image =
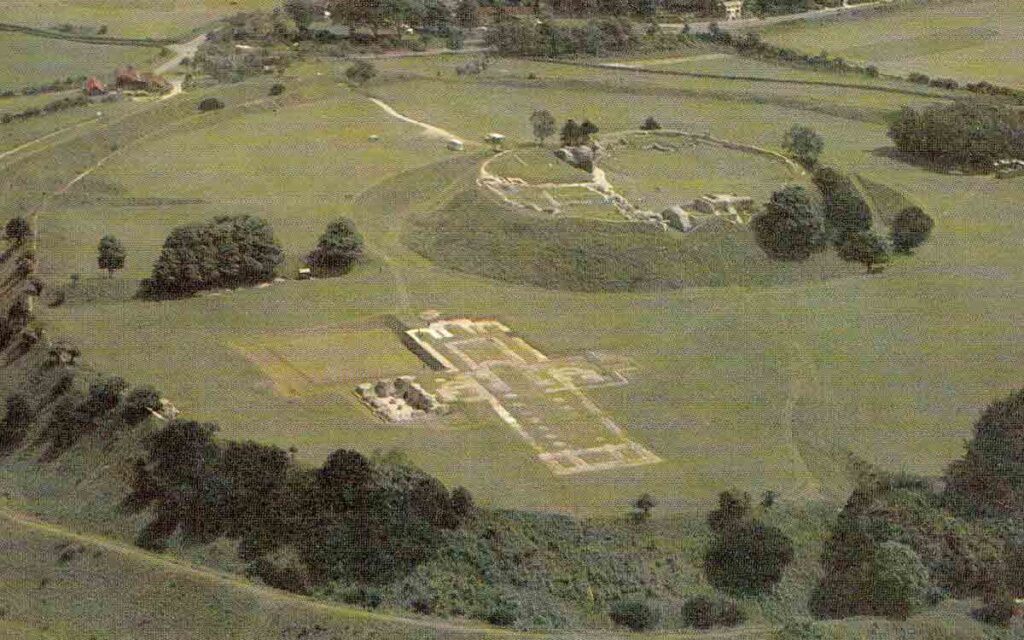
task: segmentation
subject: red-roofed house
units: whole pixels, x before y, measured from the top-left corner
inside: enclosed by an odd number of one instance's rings
[[[84,91],[86,95],[91,96],[104,95],[107,91],[106,87],[103,82],[94,76],[90,76],[85,83]]]

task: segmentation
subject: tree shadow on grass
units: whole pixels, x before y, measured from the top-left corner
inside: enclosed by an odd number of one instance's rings
[[[886,146],[873,149],[870,153],[876,157],[892,160],[920,169],[939,174],[950,176],[968,176],[985,175],[992,172],[983,168],[965,169],[934,161],[920,155],[902,151],[892,146]]]

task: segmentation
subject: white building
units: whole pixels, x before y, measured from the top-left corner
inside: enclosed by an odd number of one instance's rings
[[[742,14],[743,0],[722,0],[721,4],[725,11],[727,20],[730,21],[742,18]]]

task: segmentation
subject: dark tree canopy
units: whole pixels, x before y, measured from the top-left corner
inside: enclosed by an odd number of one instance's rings
[[[799,186],[788,186],[774,193],[762,212],[750,222],[758,244],[771,258],[779,260],[800,261],[805,260],[815,253],[822,251],[826,245],[826,232],[821,214],[804,189]]]
[[[122,243],[115,237],[111,235],[106,235],[100,241],[98,248],[98,258],[97,260],[99,268],[107,271],[108,275],[112,275],[114,271],[124,267],[126,256],[126,251]]]
[[[219,217],[210,222],[192,224],[176,228],[169,235],[153,268],[151,277],[143,281],[140,292],[144,297],[169,298],[186,296],[205,289],[251,285],[272,279],[276,269],[283,259],[283,253],[269,224],[260,218],[246,215],[228,217]]]
[[[354,224],[349,218],[342,218],[329,224],[325,232],[320,238],[316,247],[306,258],[307,264],[320,271],[331,273],[343,273],[349,270],[355,262],[363,256],[363,239],[356,229]]]
[[[609,612],[610,618],[617,624],[625,627],[633,631],[641,631],[653,628],[659,621],[658,612],[643,600],[629,599],[616,602],[611,605]]]
[[[831,238],[837,245],[842,243],[848,235],[869,230],[872,222],[871,210],[850,178],[831,167],[821,167],[814,174],[813,181],[822,195],[823,205],[823,215],[827,230]]]
[[[752,518],[751,499],[748,493],[734,490],[720,492],[718,500],[718,507],[710,512],[708,516],[708,526],[716,535],[722,535],[749,523]]]
[[[712,585],[725,592],[742,595],[757,595],[769,592],[781,579],[784,569],[794,559],[794,548],[789,538],[778,528],[764,524],[756,520],[718,536],[706,553],[704,564],[706,576]]]
[[[6,409],[3,423],[0,427],[0,452],[4,452],[16,447],[22,442],[33,418],[34,413],[28,400],[21,394],[15,393],[8,396],[6,400]]]
[[[820,135],[810,128],[802,125],[794,125],[785,134],[783,140],[783,148],[802,165],[807,168],[813,168],[817,163],[824,146],[824,142]]]
[[[461,27],[469,29],[475,28],[480,25],[479,6],[478,0],[460,0],[455,10],[455,18],[457,22]]]
[[[905,208],[898,213],[893,222],[891,232],[891,240],[894,252],[908,254],[927,240],[934,226],[934,220],[920,208],[915,206]]]
[[[121,411],[122,417],[128,425],[137,424],[151,415],[149,411],[155,411],[161,409],[161,400],[160,393],[153,387],[144,385],[135,388],[126,396]]]
[[[10,219],[6,224],[5,229],[5,235],[7,239],[11,240],[17,244],[21,244],[31,233],[31,227],[29,223],[25,218],[19,216]]]
[[[968,442],[965,456],[950,465],[946,475],[948,496],[959,512],[970,515],[1019,516],[1024,515],[1024,388],[989,405],[975,424],[973,438]]]
[[[889,259],[889,248],[884,238],[871,231],[861,231],[846,235],[842,242],[837,248],[838,254],[844,261],[862,263],[866,268],[869,274],[875,265],[886,263]]]
[[[991,170],[994,161],[1002,159],[1024,157],[1024,114],[1009,107],[992,102],[977,100],[959,100],[947,104],[928,106],[921,110],[904,108],[890,126],[888,134],[899,150],[927,162],[950,168],[970,170]]]

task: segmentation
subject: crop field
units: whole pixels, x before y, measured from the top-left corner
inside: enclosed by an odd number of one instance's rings
[[[114,37],[149,38],[172,38],[181,36],[206,25],[219,18],[242,11],[273,8],[277,3],[270,0],[17,0],[8,0],[4,5],[3,21],[11,23],[47,29],[69,24],[79,27],[98,28],[105,25],[109,28],[106,35]]]
[[[0,63],[0,91],[13,90],[83,75],[96,75],[102,78],[112,77],[116,67],[129,64],[143,67],[159,59],[160,49],[151,47],[116,46],[82,43],[15,33],[2,32],[0,36],[0,49],[5,53]]]
[[[297,446],[299,458],[315,463],[338,447],[403,450],[416,464],[450,484],[464,484],[485,504],[586,514],[621,513],[638,493],[650,491],[666,511],[702,508],[722,488],[773,489],[788,498],[845,497],[847,453],[890,467],[934,473],[959,454],[973,419],[987,400],[1018,384],[1020,267],[1019,183],[985,177],[940,175],[900,163],[886,152],[885,115],[907,104],[928,104],[945,96],[733,80],[699,79],[519,61],[496,61],[480,76],[455,77],[458,56],[378,61],[379,76],[359,92],[336,84],[343,66],[313,65],[296,70],[282,99],[267,99],[268,78],[215,89],[228,108],[200,116],[193,93],[147,109],[143,139],[121,143],[100,166],[91,166],[78,150],[57,163],[42,153],[17,175],[54,190],[82,171],[91,171],[40,211],[40,269],[49,287],[63,287],[76,272],[88,293],[39,311],[49,331],[76,341],[92,366],[159,389],[190,417],[220,422],[222,435]],[[798,264],[767,261],[746,229],[713,234],[644,231],[621,221],[554,219],[512,211],[475,185],[486,151],[451,152],[419,127],[391,116],[364,95],[381,99],[399,112],[473,142],[500,131],[526,165],[511,158],[501,168],[534,179],[567,177],[532,141],[529,114],[547,108],[558,120],[591,118],[604,135],[637,128],[648,115],[669,127],[779,150],[783,133],[794,124],[810,125],[826,137],[824,161],[921,204],[938,222],[932,240],[909,258],[897,258],[876,276],[840,261],[830,252]],[[449,317],[498,318],[553,361],[597,350],[636,363],[628,384],[585,389],[586,397],[633,441],[661,459],[655,464],[564,475],[551,474],[523,437],[488,410],[464,410],[424,428],[384,424],[358,403],[346,381],[337,392],[316,392],[320,384],[418,372],[422,366],[384,333],[355,328],[389,313],[413,327],[427,308]],[[367,258],[344,277],[296,281],[157,303],[129,299],[172,226],[238,212],[268,219],[289,256],[282,274],[289,278],[330,219],[351,216],[367,242]],[[688,153],[608,157],[609,182],[637,197],[678,200],[710,190],[764,195],[791,178],[738,152],[689,157]],[[118,234],[128,249],[127,267],[109,280],[96,269],[95,245],[104,233]],[[48,178],[56,165],[74,161],[69,178]],[[98,122],[82,129],[90,141],[110,125]],[[305,372],[301,376],[272,358],[273,350]],[[544,405],[541,423],[562,411]],[[21,206],[7,195],[4,208]]]
[[[985,80],[1017,87],[1024,86],[1024,57],[1019,44],[1024,35],[1024,3],[1019,0],[976,0],[971,2],[923,3],[911,8],[888,7],[857,17],[808,22],[804,21],[771,26],[762,31],[763,38],[773,43],[815,53],[824,48],[831,54],[851,60],[875,64],[884,72],[903,74],[913,71],[940,77],[950,77],[965,81]]]

